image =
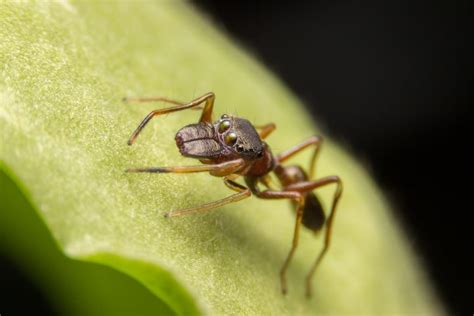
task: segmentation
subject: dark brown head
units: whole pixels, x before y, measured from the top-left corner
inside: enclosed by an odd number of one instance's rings
[[[178,147],[182,155],[195,158],[204,159],[217,159],[226,157],[229,159],[243,158],[249,160],[260,158],[264,152],[264,145],[253,125],[246,119],[230,116],[223,114],[221,118],[212,125],[207,123],[200,123],[188,125],[179,130],[175,138]]]

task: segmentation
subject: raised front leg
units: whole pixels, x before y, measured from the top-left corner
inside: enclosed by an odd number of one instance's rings
[[[212,123],[212,114],[215,97],[214,93],[210,92],[188,103],[184,104],[180,102],[161,97],[143,98],[127,98],[123,100],[130,102],[142,102],[161,101],[176,104],[176,106],[162,109],[155,110],[149,113],[143,120],[134,132],[133,132],[128,141],[128,145],[132,145],[135,141],[139,134],[152,118],[159,115],[175,112],[196,107],[205,102],[205,104],[201,115],[200,122]]]

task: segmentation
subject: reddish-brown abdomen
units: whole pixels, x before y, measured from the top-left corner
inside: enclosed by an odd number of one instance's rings
[[[272,171],[275,167],[276,165],[275,158],[266,144],[264,144],[264,150],[261,158],[258,158],[251,166],[243,175],[253,177],[260,177],[265,175]]]

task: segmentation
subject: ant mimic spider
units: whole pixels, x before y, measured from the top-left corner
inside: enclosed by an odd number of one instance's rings
[[[203,164],[194,166],[156,167],[127,169],[127,172],[180,173],[208,172],[213,176],[222,177],[225,185],[236,193],[222,199],[199,206],[167,212],[164,217],[175,217],[210,210],[227,204],[245,199],[253,194],[261,199],[290,199],[296,207],[296,217],[292,246],[280,271],[281,291],[286,295],[286,272],[298,244],[300,228],[301,224],[312,231],[318,232],[326,225],[323,247],[306,277],[306,295],[311,296],[311,278],[328,249],[331,239],[332,227],[337,204],[342,194],[342,180],[336,175],[313,180],[315,164],[322,142],[321,136],[314,136],[299,144],[277,155],[273,155],[268,145],[263,140],[277,127],[272,123],[256,128],[246,119],[224,114],[216,122],[212,122],[213,107],[215,98],[214,93],[210,92],[188,103],[182,103],[162,97],[140,98],[124,98],[125,102],[154,102],[159,101],[174,104],[173,107],[155,110],[148,114],[131,136],[127,145],[132,145],[141,131],[153,117],[164,114],[189,109],[203,109],[198,123],[185,126],[178,131],[175,137],[176,144],[183,156],[197,159]],[[312,190],[334,183],[336,187],[329,214],[327,218],[320,202]],[[308,173],[301,167],[297,165],[283,166],[285,161],[312,145],[314,149]],[[271,190],[269,174],[273,172],[281,183],[281,190]],[[246,187],[234,181],[240,176],[244,176]],[[264,190],[260,189],[259,184],[265,186]],[[199,106],[204,103],[204,107]]]

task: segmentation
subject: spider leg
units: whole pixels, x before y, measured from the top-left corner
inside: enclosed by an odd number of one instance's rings
[[[300,229],[304,211],[304,205],[305,201],[304,196],[302,193],[295,191],[284,191],[268,190],[260,191],[257,185],[259,178],[246,178],[247,185],[257,197],[264,199],[289,199],[293,200],[297,202],[297,207],[295,224],[292,245],[288,254],[280,271],[280,280],[282,293],[286,294],[287,292],[286,273],[289,265],[293,257],[295,251],[298,245],[299,237],[299,231]]]
[[[260,138],[263,139],[264,139],[276,129],[276,125],[273,123],[269,123],[261,126],[255,126],[255,128],[260,130],[259,133]]]
[[[182,105],[186,104],[185,102],[177,101],[166,97],[158,96],[155,96],[151,97],[125,97],[121,100],[125,103],[137,103],[158,102],[163,102],[178,105]]]
[[[205,172],[209,172],[213,175],[218,176],[226,176],[231,174],[239,170],[246,162],[242,159],[237,159],[235,160],[229,161],[217,164],[209,164],[190,166],[159,167],[133,168],[127,169],[126,172],[133,173],[144,173],[142,172],[151,173],[190,173]]]
[[[135,141],[138,136],[143,129],[153,117],[164,114],[183,110],[192,108],[198,106],[204,102],[205,104],[201,115],[200,122],[212,123],[212,114],[215,97],[214,93],[210,92],[188,103],[184,104],[180,102],[161,97],[141,98],[129,98],[125,100],[128,102],[142,102],[161,101],[171,103],[177,106],[161,109],[155,110],[149,113],[142,121],[135,131],[133,132],[128,141],[128,145],[132,145]]]
[[[332,204],[329,215],[326,222],[326,228],[323,247],[314,263],[311,268],[306,278],[306,293],[307,297],[311,297],[311,280],[317,268],[322,260],[328,249],[331,241],[332,229],[334,218],[336,211],[337,204],[342,194],[343,189],[343,185],[341,179],[337,176],[329,176],[313,181],[302,182],[287,186],[285,189],[288,190],[295,191],[303,193],[305,192],[309,192],[317,188],[325,186],[331,184],[337,184],[336,190],[333,197]]]
[[[199,212],[203,212],[223,206],[230,203],[236,202],[242,200],[251,196],[251,192],[248,188],[237,183],[227,178],[224,178],[224,184],[229,188],[238,192],[234,194],[222,199],[208,203],[195,207],[187,208],[168,212],[163,215],[166,217],[174,217],[186,215],[193,213]]]
[[[276,156],[277,159],[280,163],[285,161],[290,158],[299,153],[310,146],[315,146],[314,152],[311,158],[309,172],[309,178],[313,180],[317,156],[318,158],[319,151],[323,142],[323,138],[320,136],[313,136],[299,144],[283,152]]]
[[[181,101],[177,101],[166,97],[158,96],[154,96],[150,97],[125,97],[121,100],[125,103],[138,103],[159,102],[163,102],[178,105],[185,105],[186,103]],[[192,108],[189,109],[192,110],[201,110],[205,107],[201,106],[196,106]]]
[[[271,177],[268,175],[266,175],[264,176],[260,178],[259,177],[259,182],[263,184],[263,185],[269,189],[273,188],[272,187],[273,182],[272,181]]]
[[[163,102],[178,105],[183,105],[187,103],[179,101],[160,96],[154,96],[152,97],[125,97],[121,100],[125,103],[138,103],[159,102]],[[191,108],[189,109],[191,110],[202,110],[204,106],[196,106]]]

